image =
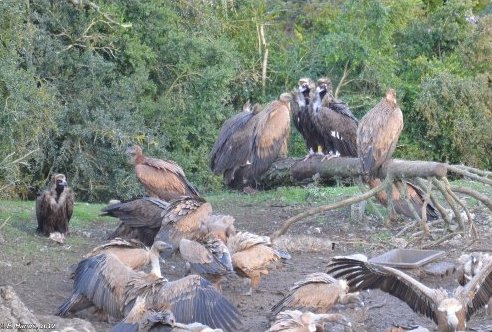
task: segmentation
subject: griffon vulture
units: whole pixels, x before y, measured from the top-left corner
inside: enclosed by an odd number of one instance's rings
[[[157,233],[160,229],[163,218],[162,214],[167,210],[170,204],[157,198],[145,197],[110,205],[102,209],[102,216],[109,216],[119,218],[121,222],[117,229],[107,238],[112,239],[117,237],[121,237],[129,239],[136,239],[142,242],[147,246],[151,246]]]
[[[198,192],[188,181],[181,167],[172,161],[167,161],[144,156],[141,147],[136,144],[128,148],[126,152],[132,156],[136,175],[138,179],[145,188],[146,192],[151,196],[167,201],[178,198],[182,196],[199,196]]]
[[[183,197],[170,202],[170,203],[168,208],[163,213],[162,225],[159,231],[156,235],[155,240],[160,240],[172,244],[176,251],[179,246],[181,238],[194,239],[200,236],[202,223],[212,215],[212,208],[211,204],[202,199],[195,197]]]
[[[425,200],[425,193],[418,187],[407,181],[397,181],[392,184],[392,196],[393,206],[396,213],[415,220],[415,217],[411,205],[419,217],[422,218],[422,210]],[[426,206],[426,216],[428,221],[438,220],[439,216],[438,211],[429,201]],[[375,195],[380,203],[385,206],[387,205],[387,195],[386,191],[381,191]],[[369,178],[367,181],[370,188],[375,188],[381,184],[381,180],[378,178]],[[400,191],[404,194],[406,190],[406,198],[401,196]],[[407,188],[403,187],[404,184]]]
[[[65,174],[57,174],[52,177],[51,185],[49,189],[44,190],[36,200],[36,214],[38,226],[36,231],[50,237],[50,233],[58,232],[63,235],[68,232],[68,225],[73,212],[74,200],[74,193],[68,186]]]
[[[397,103],[396,98],[396,93],[394,89],[389,89],[383,99],[367,113],[364,116],[361,120],[357,132],[357,150],[358,156],[361,160],[364,173],[369,174],[373,177],[383,163],[391,158],[396,146],[401,132],[403,128],[403,117],[402,112]]]
[[[220,283],[225,277],[233,272],[231,256],[227,247],[222,240],[211,234],[197,241],[185,239],[181,239],[179,247],[180,255],[189,265],[193,271],[211,282],[217,289],[221,289]]]
[[[464,286],[458,286],[451,295],[443,288],[433,289],[428,287],[401,271],[390,267],[344,258],[334,258],[330,264],[328,273],[333,274],[335,278],[345,277],[351,290],[379,289],[392,295],[403,301],[413,310],[433,320],[437,325],[438,332],[452,332],[465,330],[467,320],[478,310],[486,305],[492,295],[492,257],[483,260],[483,268]]]
[[[135,240],[127,240],[116,238],[93,249],[91,252],[84,256],[84,258],[92,257],[103,253],[112,255],[119,259],[121,262],[134,270],[141,270],[152,263],[151,257],[157,256],[166,251],[172,249],[172,246],[162,241],[157,241],[149,248],[139,241]]]
[[[297,89],[292,92],[293,98],[291,105],[292,109],[292,116],[294,125],[304,139],[310,155],[314,153],[319,153],[323,149],[324,143],[322,135],[319,132],[314,122],[311,111],[315,86],[314,82],[308,78],[299,78]]]
[[[341,314],[317,314],[310,312],[302,312],[298,310],[288,310],[280,312],[275,318],[275,321],[272,325],[266,332],[310,332],[325,331],[324,324],[328,322],[335,322],[342,325],[351,327],[351,323]]]
[[[313,105],[314,122],[319,132],[327,143],[326,150],[330,149],[332,154],[338,154],[343,157],[357,157],[357,134],[358,120],[350,111],[346,103],[340,101],[336,101],[333,96],[332,85],[331,81],[327,78],[321,78],[317,81],[316,96]]]
[[[317,312],[326,312],[330,311],[332,307],[338,303],[344,304],[353,303],[363,304],[361,299],[358,293],[349,293],[349,288],[346,281],[342,279],[338,280],[325,273],[313,273],[306,276],[306,278],[296,283],[290,288],[289,293],[280,300],[277,304],[272,307],[271,311],[275,315],[286,308],[299,309],[308,309]]]
[[[265,236],[261,236],[247,232],[240,232],[229,238],[227,244],[232,260],[232,264],[235,272],[242,277],[249,278],[250,282],[250,288],[246,295],[252,295],[252,290],[257,288],[261,279],[261,275],[267,275],[269,266],[273,263],[281,261],[283,263],[291,257],[288,253],[272,248],[270,238]]]
[[[177,321],[185,324],[197,321],[215,328],[222,328],[230,331],[235,329],[240,322],[238,313],[235,307],[212,286],[209,282],[197,275],[191,275],[175,281],[169,281],[161,276],[158,255],[152,255],[152,269],[149,274],[134,271],[110,254],[101,254],[82,260],[76,269],[72,294],[59,308],[56,315],[65,316],[72,312],[76,312],[93,305],[109,314],[112,318],[121,319],[130,311],[136,300],[140,297],[145,300],[145,309],[159,311],[171,310]]]
[[[287,155],[287,143],[290,132],[290,105],[292,98],[291,94],[287,93],[282,93],[278,100],[271,102],[262,112],[258,114],[258,122],[255,128],[252,150],[251,171],[253,180],[257,179],[269,168],[272,163],[280,157]]]
[[[227,120],[222,126],[217,139],[210,153],[210,167],[214,174],[223,174],[225,184],[233,186],[237,183],[242,184],[243,173],[247,173],[241,168],[249,168],[251,163],[250,156],[253,142],[254,132],[256,126],[259,118],[257,115],[262,108],[258,104],[254,104],[252,111],[248,103],[243,106],[243,112],[240,113]],[[238,169],[240,174],[238,180],[236,177]]]

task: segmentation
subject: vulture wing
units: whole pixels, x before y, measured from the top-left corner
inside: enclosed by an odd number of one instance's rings
[[[488,256],[482,255],[481,259],[483,264],[481,269],[463,287],[458,287],[455,292],[455,296],[464,306],[467,320],[478,310],[486,305],[492,297],[492,256]]]
[[[169,203],[156,198],[146,197],[111,205],[102,210],[102,215],[120,218],[121,222],[117,229],[107,238],[111,239],[117,237],[133,238],[142,241],[145,245],[149,246],[153,243],[155,236],[159,230],[162,223],[162,218],[161,214],[169,207]]]
[[[156,240],[160,240],[172,244],[174,248],[178,247],[179,243],[182,238],[192,239],[197,236],[200,229],[201,222],[211,215],[212,211],[211,204],[202,200],[190,197],[184,197],[182,198],[171,202],[167,210],[163,212],[163,220],[161,229],[156,236]]]
[[[65,202],[64,206],[65,212],[65,217],[67,221],[67,225],[70,220],[73,213],[74,201],[74,193],[70,188],[66,187],[61,195],[65,195]]]
[[[403,215],[414,220],[415,216],[411,207],[412,204],[414,209],[421,219],[422,215],[422,208],[425,201],[425,193],[418,187],[407,181],[397,181],[392,186],[392,197],[394,209],[396,213]],[[426,207],[427,220],[430,221],[437,220],[439,216],[438,212],[434,206],[429,202]],[[386,191],[381,191],[376,195],[380,203],[386,206],[387,204],[387,195]],[[373,178],[368,181],[370,188],[375,188],[381,184],[381,180],[378,178]],[[400,192],[404,193],[406,189],[406,198],[401,196]],[[399,188],[403,188],[400,191]]]
[[[403,128],[403,116],[401,111],[396,102],[394,95],[389,91],[386,98],[383,99],[361,119],[357,133],[357,141],[358,157],[362,159],[363,168],[365,172],[375,172],[386,160],[390,159],[395,149],[401,132]]]
[[[57,204],[55,198],[49,190],[44,190],[41,195],[37,197],[36,202],[36,215],[38,223],[38,231],[46,233],[44,234],[48,236],[50,232],[44,231],[47,226],[50,225],[55,225],[53,220],[56,209]],[[53,229],[54,231],[54,226],[51,226]]]
[[[446,296],[438,290],[431,289],[404,273],[396,269],[358,260],[346,258],[333,258],[332,262],[327,266],[331,269],[327,271],[336,278],[345,278],[352,290],[379,289],[392,295],[403,301],[414,311],[430,318],[437,324],[437,319],[436,315],[438,303]]]
[[[147,305],[157,309],[170,307],[177,321],[186,324],[194,322],[198,322],[209,326],[213,328],[221,328],[228,331],[235,331],[240,322],[239,314],[235,307],[206,280],[197,275],[191,275],[181,279],[169,282],[161,279],[152,284],[146,283],[143,285],[139,285],[141,279],[135,279],[127,286],[127,303],[138,296],[146,295]]]
[[[351,117],[346,114],[350,112],[347,106],[344,112],[338,112],[328,107],[320,106],[315,113],[316,115],[315,121],[318,129],[325,139],[331,141],[335,150],[339,152],[342,157],[353,157],[357,156],[357,147],[356,142],[358,121],[353,116]],[[339,109],[343,109],[340,106]]]
[[[108,254],[101,254],[82,260],[77,266],[74,277],[74,284],[71,297],[66,300],[58,309],[56,314],[60,316],[65,316],[70,312],[85,309],[79,307],[79,303],[86,299],[98,308],[102,309],[113,317],[118,318],[123,318],[123,304],[125,287],[128,281],[132,278],[141,277],[141,275],[123,264],[116,258]]]
[[[277,158],[287,152],[287,142],[290,132],[290,112],[288,104],[278,101],[274,101],[262,112],[258,115],[259,119],[255,131],[253,143],[252,164],[252,174],[255,179],[264,173]]]
[[[228,120],[224,123],[221,129],[217,140],[214,145],[210,154],[210,167],[214,174],[220,174],[239,167],[247,162],[251,149],[253,133],[257,118],[253,112],[241,112]]]
[[[307,275],[305,279],[295,283],[293,287],[291,287],[288,294],[272,307],[271,312],[276,315],[286,307],[291,308],[314,309],[312,310],[327,312],[338,302],[340,293],[344,292],[337,280],[325,273],[312,273],[314,274]]]
[[[169,207],[169,203],[156,198],[144,197],[110,205],[102,209],[102,216],[110,216],[118,218],[126,225],[132,227],[143,227],[160,228],[162,221],[161,213]]]
[[[135,165],[136,176],[146,189],[150,196],[157,197],[164,200],[169,200],[174,199],[183,195],[194,195],[199,196],[199,194],[195,188],[188,182],[181,167],[172,161],[166,161],[149,157],[145,157],[142,163]]]
[[[221,240],[210,240],[203,244],[197,242],[192,240],[185,239],[181,239],[179,247],[180,253],[184,260],[188,261],[193,269],[199,274],[221,275],[225,275],[228,273],[233,271],[231,257],[227,248]]]

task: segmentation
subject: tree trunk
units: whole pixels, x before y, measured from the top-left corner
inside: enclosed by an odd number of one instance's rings
[[[303,185],[312,182],[317,179],[323,182],[333,182],[338,179],[353,179],[363,175],[361,164],[359,158],[353,158],[337,157],[323,160],[322,156],[314,155],[305,160],[301,158],[287,158],[278,160],[272,164],[270,168],[262,175],[258,182],[259,187],[269,189],[280,186],[299,185]],[[394,179],[420,177],[422,178],[435,177],[439,178],[447,176],[447,164],[435,162],[421,161],[411,161],[392,159],[387,162],[381,167],[379,177],[384,179],[388,174]]]

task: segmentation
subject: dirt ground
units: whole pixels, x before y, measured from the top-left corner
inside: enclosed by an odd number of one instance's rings
[[[363,222],[350,222],[350,209],[341,209],[310,218],[293,225],[287,233],[288,237],[278,242],[289,250],[293,258],[288,265],[281,269],[273,271],[262,279],[259,289],[251,296],[241,295],[241,286],[229,282],[224,285],[224,293],[238,308],[241,313],[243,323],[239,331],[265,331],[270,325],[270,309],[294,283],[310,273],[325,272],[331,256],[362,253],[372,257],[403,244],[410,239],[409,235],[419,230],[408,231],[399,240],[394,237],[409,221],[395,222],[387,228],[383,225],[383,221],[368,215]],[[19,228],[27,234],[28,241],[42,241],[41,249],[15,257],[0,249],[0,285],[11,284],[26,305],[36,314],[52,314],[70,293],[73,282],[69,279],[69,266],[75,263],[94,246],[103,242],[108,233],[115,228],[116,221],[96,221],[86,230],[75,230],[62,247],[35,234],[34,214],[31,223],[19,224]],[[407,305],[395,298],[379,291],[363,292],[365,306],[361,308],[336,307],[334,311],[344,314],[353,324],[353,331],[385,331],[393,325],[410,326],[420,325],[435,331],[435,323],[413,312]],[[236,228],[264,235],[270,234],[280,226],[284,220],[305,209],[307,205],[279,203],[275,199],[253,204],[232,202],[223,199],[213,203],[215,214],[232,214],[236,219]],[[469,238],[458,236],[433,248],[447,251],[443,260],[451,262],[462,254],[482,249],[492,251],[492,218],[478,207],[473,211],[481,239],[471,244]],[[439,276],[430,275],[421,270],[408,271],[426,284],[433,287],[441,286],[449,290],[456,288],[455,275]],[[184,263],[174,257],[163,266],[163,273],[169,280],[183,277]],[[483,310],[469,320],[469,328],[474,331],[492,331],[492,318],[487,318]],[[111,324],[91,320],[98,331],[110,330]],[[17,238],[5,238],[0,248],[5,248],[20,240]],[[436,232],[436,238],[442,235]],[[54,253],[47,256],[46,252]]]

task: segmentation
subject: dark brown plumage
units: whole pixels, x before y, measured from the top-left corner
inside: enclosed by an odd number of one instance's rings
[[[37,229],[38,232],[48,236],[52,233],[57,232],[65,235],[68,231],[68,225],[73,212],[74,200],[74,193],[68,186],[66,178],[64,174],[57,174],[53,176],[51,183],[50,188],[44,191],[36,198],[36,214],[38,226]]]
[[[156,198],[148,197],[144,197],[110,205],[102,209],[102,216],[112,216],[120,219],[121,223],[117,228],[107,239],[112,239],[118,237],[129,239],[135,239],[141,241],[147,246],[151,246],[157,233],[160,230],[163,218],[163,215],[169,206],[169,203]]]
[[[425,201],[425,193],[418,187],[407,181],[397,181],[392,184],[392,196],[394,211],[399,214],[415,220],[415,216],[410,205],[411,204],[420,218],[422,218],[422,208]],[[439,216],[438,212],[434,206],[429,202],[426,207],[426,216],[428,221],[438,220]],[[375,195],[382,205],[386,206],[388,201],[386,191],[381,191]],[[366,181],[371,189],[380,185],[382,181],[378,178],[370,178]],[[401,196],[400,191],[404,194],[406,189],[406,198]],[[406,188],[402,188],[405,184]]]
[[[76,269],[72,294],[59,308],[56,315],[65,316],[71,312],[76,312],[93,305],[105,311],[113,318],[121,319],[129,312],[139,297],[145,300],[145,309],[159,311],[172,310],[178,322],[189,323],[197,321],[204,324],[229,330],[234,330],[239,322],[238,313],[234,306],[215,289],[211,284],[201,277],[193,275],[174,281],[169,281],[162,278],[158,262],[158,256],[152,255],[152,269],[149,274],[134,271],[110,254],[100,254],[81,261]]]
[[[367,113],[364,116],[361,120],[357,132],[357,153],[362,162],[363,170],[366,174],[375,175],[382,164],[391,158],[396,146],[401,132],[403,128],[403,115],[397,103],[395,90],[389,89],[383,99]]]
[[[257,115],[262,108],[256,103],[251,110],[248,103],[243,108],[243,112],[240,113],[227,120],[222,126],[217,139],[210,153],[210,167],[214,174],[223,174],[225,184],[234,186],[232,182],[242,182],[242,176],[236,179],[237,171],[245,167],[249,168],[250,163],[250,157],[253,141],[255,127],[259,119]],[[243,169],[241,173],[245,173]]]
[[[265,236],[261,236],[247,232],[240,232],[229,238],[227,244],[232,260],[232,264],[235,272],[242,277],[249,278],[250,282],[250,288],[247,295],[252,295],[252,290],[258,287],[261,279],[261,275],[268,275],[268,269],[272,263],[279,262],[284,262],[291,258],[288,253],[272,248],[270,238]]]
[[[251,175],[253,180],[257,179],[269,168],[272,163],[280,157],[287,155],[287,143],[290,132],[290,103],[293,97],[289,94],[285,93],[280,96],[278,100],[271,102],[262,112],[258,114],[258,122],[255,128],[251,158]]]
[[[316,95],[315,100],[312,105],[313,119],[317,129],[324,139],[325,145],[325,150],[334,154],[338,154],[343,157],[357,157],[357,133],[358,121],[349,109],[346,103],[334,99],[333,94],[331,81],[327,78],[320,78],[317,82]]]
[[[432,289],[427,287],[403,272],[393,268],[346,258],[335,258],[329,266],[329,272],[337,278],[341,277],[346,278],[351,290],[379,289],[392,295],[407,303],[412,310],[432,319],[437,325],[439,332],[452,332],[465,330],[467,320],[478,310],[486,305],[492,295],[492,258],[486,258],[483,263],[483,267],[464,287],[460,286],[454,290],[452,295],[442,288]]]
[[[306,278],[294,284],[289,291],[277,304],[272,307],[271,311],[275,316],[286,308],[297,309],[305,309],[312,310],[316,312],[329,312],[336,303],[346,304],[350,302],[362,303],[358,293],[349,293],[349,288],[345,280],[338,280],[325,273],[313,273],[306,276]]]
[[[298,82],[298,87],[292,92],[293,98],[291,105],[292,107],[292,116],[295,128],[300,132],[306,143],[307,148],[309,149],[310,154],[314,152],[322,152],[318,149],[322,149],[324,145],[323,139],[314,123],[311,112],[315,86],[314,82],[308,78],[301,78]]]
[[[136,144],[126,150],[132,156],[136,175],[138,179],[142,184],[149,195],[167,201],[178,198],[181,196],[199,196],[198,192],[188,181],[181,167],[174,162],[157,159],[144,156],[141,147]]]

